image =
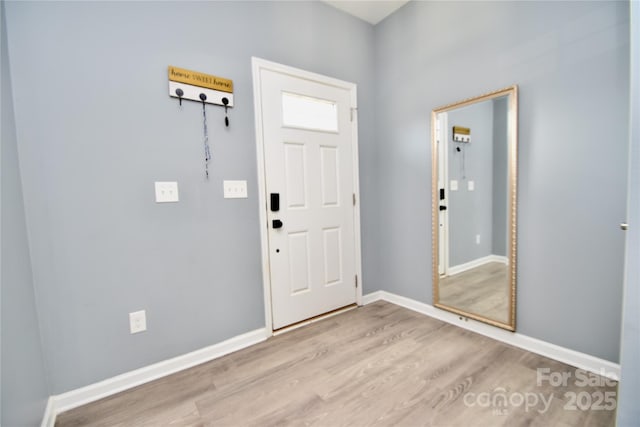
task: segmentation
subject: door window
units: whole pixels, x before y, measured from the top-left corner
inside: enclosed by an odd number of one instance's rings
[[[298,128],[321,131],[338,132],[338,121],[337,106],[335,102],[317,98],[286,92],[282,92],[282,98],[283,126],[288,127]]]

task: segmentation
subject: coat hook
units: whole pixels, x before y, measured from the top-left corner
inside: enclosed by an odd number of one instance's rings
[[[229,121],[227,113],[228,111],[228,106],[229,102],[228,98],[224,97],[221,100],[224,105],[225,111],[225,123],[226,127],[229,127]]]
[[[175,91],[176,95],[179,97],[179,101],[180,107],[182,104],[182,97],[184,94],[183,90],[181,88],[177,88]]]

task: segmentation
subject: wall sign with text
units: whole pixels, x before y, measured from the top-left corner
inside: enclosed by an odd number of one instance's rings
[[[169,88],[169,95],[180,100],[189,100],[229,107],[233,107],[234,103],[233,96],[233,81],[229,79],[172,66],[168,66]]]

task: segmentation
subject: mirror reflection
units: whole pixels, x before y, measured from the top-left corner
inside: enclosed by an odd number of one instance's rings
[[[511,247],[516,233],[510,226],[512,208],[515,215],[515,192],[510,192],[510,176],[515,181],[516,89],[513,87],[474,99],[434,110],[434,154],[437,153],[437,163],[434,175],[435,186],[434,215],[437,219],[437,230],[434,242],[434,290],[434,305],[448,310],[515,331],[515,279],[515,247]]]

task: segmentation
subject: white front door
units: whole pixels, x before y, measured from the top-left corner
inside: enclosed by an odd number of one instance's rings
[[[352,91],[346,88],[269,69],[259,69],[260,103],[264,157],[264,173],[271,301],[272,325],[274,330],[351,304],[356,303],[356,253],[354,159],[355,138],[351,107]]]

